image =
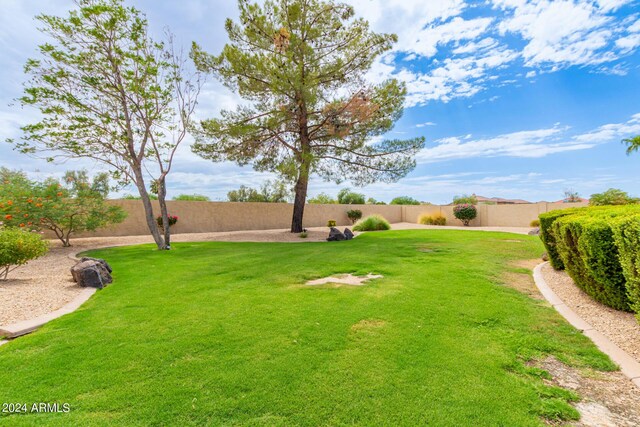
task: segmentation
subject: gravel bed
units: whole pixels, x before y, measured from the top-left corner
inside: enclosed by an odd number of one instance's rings
[[[555,271],[549,263],[542,267],[543,277],[549,286],[564,303],[594,328],[606,336],[614,343],[633,357],[636,361],[640,362],[640,325],[632,313],[621,312],[606,306],[594,300],[582,290],[577,287],[565,271]]]

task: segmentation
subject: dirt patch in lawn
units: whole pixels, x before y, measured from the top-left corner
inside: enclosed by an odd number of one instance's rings
[[[552,380],[545,380],[546,383],[574,391],[582,398],[574,406],[582,416],[580,420],[572,423],[572,425],[588,427],[619,426],[640,426],[640,393],[635,385],[624,375],[620,372],[602,372],[590,370],[580,370],[568,366],[551,356],[542,361],[537,361],[530,364],[548,372],[551,376]]]
[[[355,286],[360,286],[364,285],[368,281],[374,279],[382,278],[384,276],[373,274],[369,274],[365,276],[355,276],[351,274],[341,274],[313,280],[307,281],[305,285],[314,286],[328,284],[341,284]]]
[[[351,331],[355,332],[376,329],[384,327],[387,323],[386,321],[377,319],[364,319],[356,323],[351,326]]]
[[[502,284],[518,291],[532,298],[539,300],[544,300],[544,298],[535,285],[533,278],[530,274],[511,272],[506,272],[501,277]]]

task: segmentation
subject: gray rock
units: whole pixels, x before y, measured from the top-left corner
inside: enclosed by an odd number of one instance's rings
[[[354,235],[352,231],[348,228],[345,228],[343,233],[347,241],[353,239]]]
[[[346,236],[336,228],[332,227],[330,229],[329,237],[328,235],[327,241],[342,241],[346,240]]]
[[[82,287],[91,287],[101,289],[113,282],[112,281],[112,276],[106,266],[98,260],[88,259],[86,260],[82,260],[74,265],[71,269],[71,273],[75,282],[76,282]]]
[[[541,228],[537,227],[528,232],[528,235],[539,235],[540,233],[540,229]]]
[[[90,257],[83,257],[82,256],[81,261],[86,261],[90,260],[92,261],[96,261],[102,264],[107,270],[110,274],[113,271],[110,265],[103,259],[94,258]]]

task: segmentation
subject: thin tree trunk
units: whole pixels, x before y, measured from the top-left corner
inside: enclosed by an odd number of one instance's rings
[[[144,179],[140,168],[136,168],[134,172],[135,176],[135,183],[138,189],[145,212],[145,218],[150,232],[159,250],[164,250],[166,249],[164,240],[160,233],[158,225],[154,217],[153,208],[148,192],[145,186]]]
[[[158,180],[158,199],[160,207],[162,219],[163,228],[164,232],[164,237],[165,249],[170,250],[170,238],[171,234],[169,221],[168,216],[168,211],[166,203],[166,180],[165,176],[161,176]]]
[[[301,167],[298,179],[295,186],[295,193],[294,206],[291,229],[291,233],[299,233],[303,231],[303,218],[307,194],[309,175],[309,168],[305,161]]]

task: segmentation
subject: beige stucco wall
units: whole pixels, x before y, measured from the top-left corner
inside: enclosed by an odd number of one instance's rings
[[[169,201],[168,205],[170,214],[179,216],[179,222],[171,229],[175,233],[187,233],[290,228],[293,204],[273,203],[192,202],[188,201]],[[313,204],[305,206],[304,227],[325,226],[328,220],[333,219],[341,226],[350,225],[345,212],[350,209],[361,209],[364,216],[372,214],[380,214],[392,223],[405,222],[415,223],[421,214],[440,213],[446,217],[448,225],[459,225],[460,221],[453,216],[453,206],[424,205],[416,206],[366,205],[324,205]],[[478,205],[478,216],[470,225],[475,226],[496,226],[525,227],[541,213],[551,210],[580,206],[585,204],[564,204],[539,203],[519,205]],[[137,200],[116,200],[110,202],[124,208],[128,213],[128,217],[123,223],[91,233],[85,233],[78,236],[110,236],[143,235],[148,234],[142,203]],[[154,211],[159,212],[158,203],[154,202]]]
[[[477,206],[478,212],[477,218],[471,222],[470,226],[516,227],[528,227],[531,221],[538,218],[539,214],[554,210],[575,207],[586,206],[586,203],[550,203],[542,202],[540,203],[509,205],[486,205],[482,204]],[[405,212],[404,221],[413,223],[417,222],[420,215],[439,213],[443,215],[447,218],[447,225],[459,225],[462,223],[453,216],[453,206],[422,205],[420,206],[405,206]]]

